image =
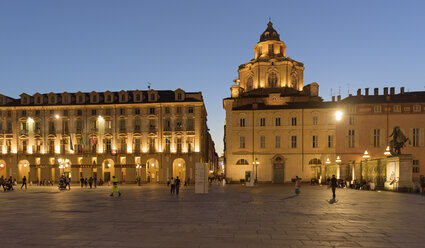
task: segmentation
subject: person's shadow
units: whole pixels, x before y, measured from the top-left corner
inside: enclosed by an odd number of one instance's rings
[[[328,200],[329,204],[333,204],[339,202],[334,198],[330,199],[329,202]]]

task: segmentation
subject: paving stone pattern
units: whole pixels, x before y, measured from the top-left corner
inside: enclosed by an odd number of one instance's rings
[[[171,196],[167,187],[163,185],[123,186],[119,189],[124,194],[120,197],[109,197],[110,187],[105,186],[94,189],[82,189],[74,185],[70,191],[58,191],[57,187],[31,186],[25,191],[15,187],[15,192],[0,192],[0,222],[2,227],[0,233],[0,247],[210,247],[425,247],[425,197],[419,195],[388,192],[374,192],[345,189],[337,189],[337,202],[331,204],[331,190],[325,187],[313,186],[303,186],[299,196],[293,196],[293,186],[269,185],[261,185],[254,188],[245,188],[241,185],[211,186],[209,194],[203,195],[194,194],[194,187],[183,189],[179,197]]]

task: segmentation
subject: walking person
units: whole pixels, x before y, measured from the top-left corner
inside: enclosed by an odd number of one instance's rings
[[[87,188],[88,184],[88,179],[86,177],[84,181],[85,188]]]
[[[92,188],[93,183],[93,179],[91,176],[88,181],[90,189]]]
[[[26,190],[27,188],[27,180],[26,176],[23,176],[21,190],[23,187],[24,185]]]
[[[69,176],[66,176],[65,179],[65,190],[68,185],[68,187],[69,191],[70,189],[70,180]]]
[[[84,179],[82,176],[80,179],[81,188],[83,188],[84,184]]]
[[[118,192],[119,196],[121,196],[121,194],[118,188],[118,179],[114,176],[113,175],[112,184],[112,193],[109,195],[112,197],[114,196],[114,192]]]
[[[300,194],[301,180],[297,177],[299,176],[296,176],[295,181],[295,194],[298,195]]]
[[[178,176],[177,175],[175,182],[175,186],[176,194],[178,197],[179,193],[180,183],[181,182]]]
[[[171,194],[174,194],[175,192],[175,181],[173,177],[172,176],[170,180],[171,190]]]
[[[11,175],[8,180],[8,182],[10,186],[9,185],[10,189],[8,190],[14,190],[13,185],[13,180]]]
[[[330,180],[330,185],[332,189],[333,197],[334,200],[336,196],[335,191],[337,187],[337,178],[336,180],[335,175],[332,175],[332,178]]]
[[[94,176],[93,183],[94,181],[94,186],[96,189],[97,185],[97,176]]]
[[[5,180],[3,176],[1,176],[0,179],[0,187],[3,187],[4,191],[6,191],[5,186]]]

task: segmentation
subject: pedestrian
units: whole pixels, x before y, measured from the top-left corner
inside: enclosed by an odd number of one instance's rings
[[[94,180],[94,186],[96,189],[97,185],[97,177],[95,174],[94,178],[93,182]]]
[[[421,193],[424,194],[425,192],[425,177],[422,175],[420,175],[420,179]]]
[[[175,181],[175,185],[176,195],[178,196],[179,195],[180,181],[179,177],[177,176]]]
[[[334,200],[336,196],[335,193],[335,192],[337,185],[337,178],[336,180],[335,175],[332,175],[332,178],[330,180],[330,185],[332,189],[333,196]]]
[[[112,184],[113,184],[112,187],[112,193],[109,195],[112,197],[114,196],[114,192],[118,192],[119,196],[121,196],[121,194],[118,188],[118,179],[114,176],[113,175]]]
[[[82,176],[80,179],[81,188],[83,188],[84,184],[84,179]]]
[[[0,187],[3,187],[4,191],[6,191],[5,186],[5,180],[3,176],[1,176],[0,179]]]
[[[10,186],[9,185],[10,189],[8,190],[14,190],[13,186],[14,180],[13,181],[12,176],[10,176],[8,180],[8,182]]]
[[[26,176],[23,176],[21,189],[22,189],[24,185],[25,187],[26,190],[27,188],[27,184],[26,180],[27,182]]]
[[[84,181],[85,188],[87,188],[88,184],[88,179],[86,177]]]
[[[298,195],[300,194],[301,180],[297,177],[299,176],[296,176],[295,181],[295,194]]]
[[[171,194],[174,194],[175,190],[175,181],[173,177],[172,176],[170,180],[171,190]]]
[[[70,189],[70,180],[69,176],[66,176],[65,179],[65,190],[68,185],[68,187],[69,191]]]
[[[88,181],[90,189],[91,188],[92,188],[93,183],[93,179],[91,176]]]
[[[170,178],[168,176],[167,181],[167,187],[170,186]]]

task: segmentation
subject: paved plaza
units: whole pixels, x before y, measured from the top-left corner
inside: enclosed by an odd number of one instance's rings
[[[415,194],[361,191],[346,189],[337,190],[337,202],[331,204],[331,191],[325,187],[303,185],[301,195],[294,197],[292,185],[263,185],[253,188],[245,188],[240,185],[212,186],[208,195],[195,195],[193,186],[183,189],[179,197],[170,195],[167,187],[163,185],[121,186],[122,197],[109,197],[110,188],[106,186],[95,189],[82,189],[74,185],[70,191],[58,191],[57,187],[31,186],[27,191],[16,188],[14,192],[0,192],[0,218],[1,222],[0,241],[1,247],[425,247],[425,197]]]

